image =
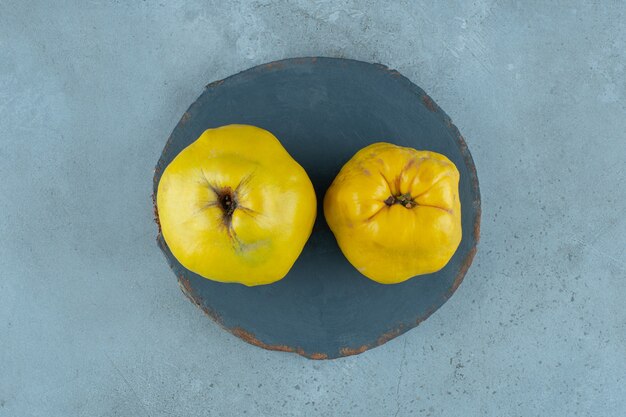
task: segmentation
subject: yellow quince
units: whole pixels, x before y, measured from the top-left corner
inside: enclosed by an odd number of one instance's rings
[[[177,155],[164,171],[157,188],[157,209],[163,237],[172,253],[184,267],[208,279],[224,282],[236,282],[251,286],[271,283],[281,279],[286,275],[298,257],[311,233],[316,215],[316,196],[311,182],[305,171],[289,154],[274,135],[264,129],[247,125],[228,125],[206,131],[194,142]]]
[[[381,142],[370,145],[357,152],[343,167],[327,191],[324,200],[324,212],[327,223],[334,234],[340,248],[351,264],[365,276],[375,281],[386,284],[399,283],[417,275],[436,272],[445,266],[455,252],[462,239],[461,208],[458,190],[459,173],[453,162],[443,155],[434,152],[422,151]]]

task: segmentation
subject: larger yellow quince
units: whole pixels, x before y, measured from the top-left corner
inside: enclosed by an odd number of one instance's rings
[[[324,201],[324,214],[341,250],[354,267],[369,279],[386,284],[398,283],[417,275],[436,272],[446,265],[456,250],[462,238],[460,198],[458,193],[459,173],[455,165],[446,156],[433,152],[416,150],[387,143],[375,143],[360,150],[343,167],[327,191]]]
[[[316,215],[316,196],[311,182],[305,171],[287,152],[276,137],[264,129],[247,125],[229,125],[206,131],[194,142],[182,151],[165,169],[159,183],[157,193],[157,208],[163,236],[172,253],[184,267],[208,279],[224,282],[238,282],[249,286],[272,283],[283,278],[297,259],[311,233]]]

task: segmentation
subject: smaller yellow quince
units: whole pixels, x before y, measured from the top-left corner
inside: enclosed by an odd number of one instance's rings
[[[365,276],[375,281],[386,284],[399,283],[417,275],[436,272],[445,266],[455,252],[462,239],[460,198],[458,193],[459,173],[455,165],[446,156],[433,152],[416,150],[387,143],[375,143],[360,150],[343,167],[327,191],[324,201],[324,212],[327,223],[334,234],[340,248],[352,265]]]

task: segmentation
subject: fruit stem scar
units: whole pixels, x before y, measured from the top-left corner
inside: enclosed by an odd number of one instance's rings
[[[417,204],[412,198],[410,194],[406,193],[407,194],[403,194],[396,196],[390,195],[384,202],[387,206],[391,206],[395,204],[399,204],[408,209],[414,208]]]
[[[219,204],[224,214],[225,219],[228,223],[238,204],[237,199],[235,194],[230,187],[225,187],[217,191],[217,196]]]

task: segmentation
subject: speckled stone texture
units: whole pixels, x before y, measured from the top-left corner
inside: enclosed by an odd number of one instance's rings
[[[479,1],[470,2],[306,1],[205,2],[199,1],[4,1],[0,8],[0,416],[272,416],[624,416],[626,412],[626,82],[626,5],[623,1],[511,2]],[[381,347],[353,357],[323,362],[252,347],[222,330],[185,299],[156,244],[150,197],[154,164],[177,120],[207,83],[255,65],[288,57],[318,55],[380,62],[400,71],[429,93],[462,130],[478,168],[483,208],[481,241],[475,262],[455,295],[424,324]]]

